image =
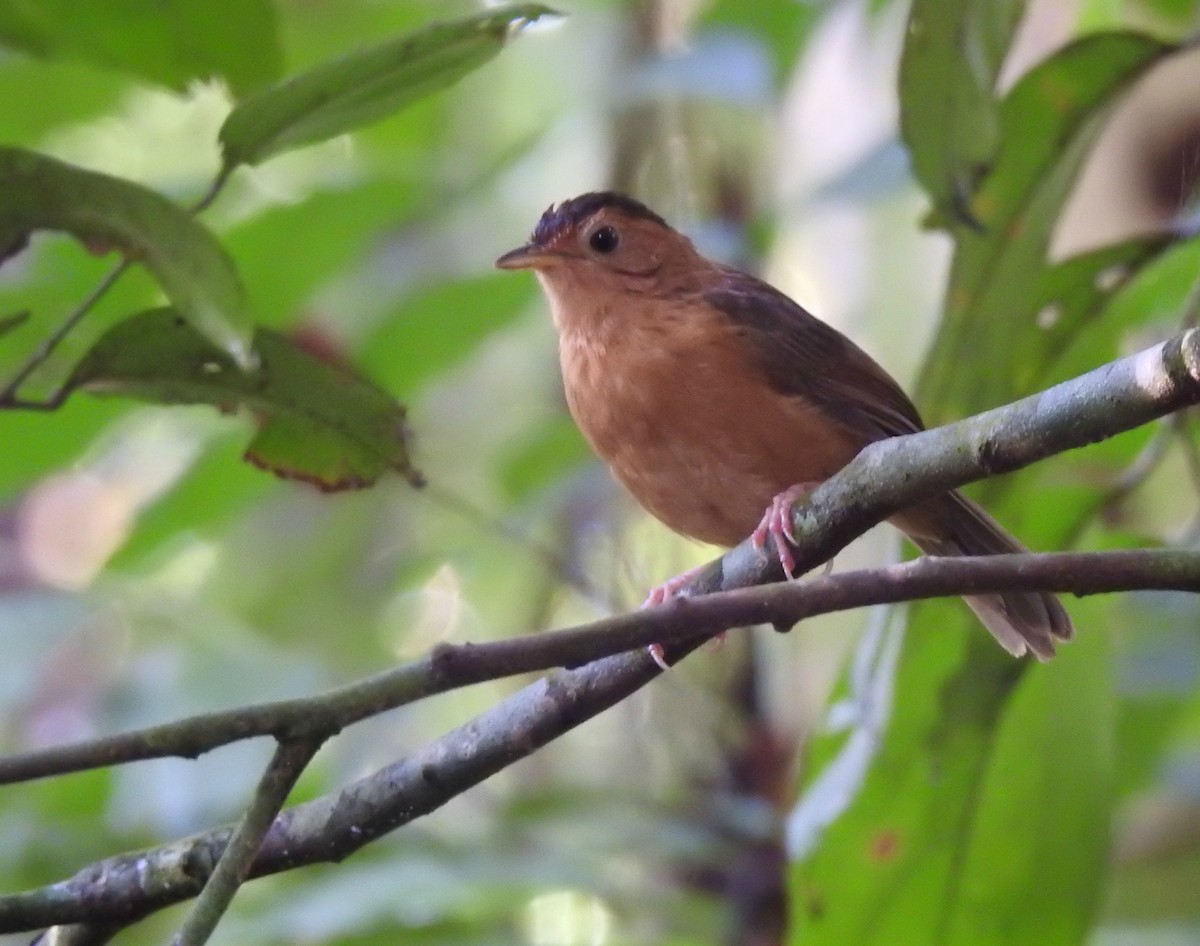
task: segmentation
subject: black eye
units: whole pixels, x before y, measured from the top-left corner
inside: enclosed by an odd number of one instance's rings
[[[589,236],[589,244],[592,249],[601,254],[608,254],[615,250],[619,242],[619,235],[616,229],[611,226],[602,226]]]

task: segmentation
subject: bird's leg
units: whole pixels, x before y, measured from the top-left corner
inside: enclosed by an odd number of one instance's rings
[[[678,591],[687,585],[706,567],[702,565],[690,569],[653,588],[643,602],[640,608],[645,608],[660,605],[676,595]]]
[[[775,496],[751,536],[754,547],[758,549],[764,548],[768,535],[772,538],[779,561],[788,579],[794,579],[795,562],[789,543],[796,543],[792,525],[792,510],[796,501],[808,495],[820,482],[805,482],[792,485]]]
[[[706,567],[702,565],[690,569],[653,588],[640,607],[645,608],[660,605],[672,598],[684,587],[688,584]],[[661,644],[655,643],[647,646],[647,651],[655,663],[664,671],[669,670],[670,666],[665,659],[665,654]],[[723,639],[723,633],[717,639]]]

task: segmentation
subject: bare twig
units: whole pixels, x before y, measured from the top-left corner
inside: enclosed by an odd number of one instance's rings
[[[794,519],[801,545],[796,558],[806,570],[829,558],[859,533],[907,505],[991,473],[1014,469],[1063,450],[1089,443],[1147,422],[1200,399],[1200,329],[1194,329],[1145,351],[1114,362],[1032,397],[944,427],[871,445],[841,472],[816,489]],[[415,700],[473,682],[561,665],[574,665],[658,639],[652,611],[600,621],[601,637],[572,638],[578,631],[539,635],[536,647],[526,639],[434,650],[428,657],[318,697],[277,702],[214,713],[142,731],[0,759],[0,782],[11,782],[164,755],[192,756],[240,739],[271,735],[281,739],[330,734],[343,726]],[[692,592],[723,590],[775,581],[782,577],[777,558],[745,542],[701,571]]]
[[[62,403],[62,392],[58,392],[43,403],[16,400],[16,394],[21,386],[53,353],[70,332],[75,328],[92,308],[133,264],[125,259],[106,275],[87,297],[78,304],[54,332],[39,345],[0,393],[0,406],[22,407],[27,408],[40,406],[44,409],[54,409]]]
[[[258,786],[253,800],[229,840],[196,901],[177,934],[172,941],[172,946],[202,946],[206,943],[246,878],[257,855],[263,840],[299,777],[321,745],[321,740],[303,739],[280,743]]]
[[[577,670],[553,673],[413,754],[339,791],[284,811],[275,820],[249,873],[260,876],[314,863],[341,860],[364,845],[430,811],[628,696],[661,672],[642,649],[599,660]],[[1021,589],[1084,593],[1149,588],[1200,592],[1200,552],[1158,549],[1099,553],[1028,554],[963,558],[924,558],[880,569],[837,574],[801,583],[787,583],[675,601],[666,606],[618,619],[665,643],[668,657],[675,661],[723,629],[763,622],[786,627],[806,617],[835,610],[934,596],[989,593]],[[70,879],[38,889],[0,897],[0,933],[67,923],[125,922],[197,894],[208,864],[214,863],[232,835],[227,827],[147,851],[122,855],[92,864]]]
[[[991,474],[1015,469],[1057,452],[1093,442],[1200,401],[1200,330],[1192,330],[1153,348],[1105,366],[1041,394],[945,427],[871,445],[843,470],[816,489],[793,517],[799,544],[795,554],[805,568],[820,563],[873,524],[918,501]],[[399,674],[410,700],[452,679],[456,685],[482,678],[475,654],[525,667],[580,658],[656,640],[666,645],[667,657],[675,661],[724,628],[765,621],[782,627],[821,611],[934,595],[995,592],[1019,589],[1091,592],[1132,588],[1170,588],[1200,592],[1200,556],[1189,551],[1155,551],[922,560],[865,573],[850,573],[699,599],[687,599],[569,632],[477,647],[441,648]],[[250,873],[259,875],[319,861],[340,859],[372,840],[428,812],[634,692],[660,672],[640,648],[547,676],[409,757],[339,792],[281,813],[268,833]],[[0,899],[0,932],[65,923],[123,922],[198,893],[197,865],[212,864],[231,836],[227,827],[147,852],[99,861],[67,881]],[[778,580],[778,560],[746,542],[706,568],[691,590],[720,590]],[[320,737],[336,726],[335,718],[293,718],[284,738]],[[394,686],[375,689],[369,680],[364,701],[397,706]],[[225,742],[247,735],[240,727],[219,737]]]

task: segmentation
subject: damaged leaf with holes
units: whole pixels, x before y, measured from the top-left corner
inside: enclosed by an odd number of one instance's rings
[[[245,454],[247,460],[284,478],[303,480],[326,492],[369,487],[388,471],[396,471],[418,486],[422,480],[409,461],[404,407],[379,388],[345,368],[324,361],[284,335],[262,328],[255,333],[254,345],[261,361],[257,371],[242,372],[226,354],[211,344],[170,307],[144,312],[120,323],[103,336],[76,367],[66,385],[67,394],[81,389],[96,394],[117,394],[161,404],[210,404],[224,411],[244,409],[253,415],[259,428]]]

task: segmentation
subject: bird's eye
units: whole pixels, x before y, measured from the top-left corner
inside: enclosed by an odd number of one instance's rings
[[[600,254],[607,254],[612,252],[618,247],[619,237],[617,230],[611,226],[603,226],[592,233],[588,241],[591,248]]]

